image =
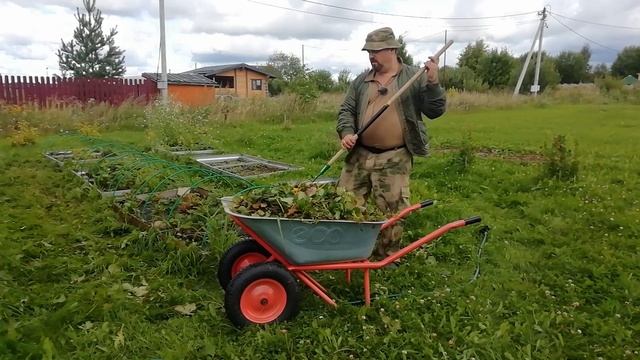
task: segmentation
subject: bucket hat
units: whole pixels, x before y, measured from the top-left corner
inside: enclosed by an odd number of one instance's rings
[[[371,50],[375,51],[383,49],[392,48],[397,48],[401,47],[401,45],[396,38],[393,31],[390,27],[384,27],[375,30],[369,33],[366,38],[365,44],[361,50]]]

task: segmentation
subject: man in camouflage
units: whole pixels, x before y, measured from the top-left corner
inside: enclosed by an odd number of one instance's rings
[[[414,155],[426,156],[428,152],[428,138],[422,118],[422,114],[433,120],[445,112],[445,94],[438,81],[438,59],[432,57],[426,64],[425,73],[415,82],[359,137],[355,133],[420,69],[402,63],[396,52],[401,45],[397,40],[391,28],[385,27],[368,33],[363,50],[368,52],[372,69],[356,78],[351,84],[338,115],[337,131],[341,139],[341,146],[349,151],[338,185],[359,195],[364,203],[370,196],[385,214],[391,215],[410,205],[409,179]],[[398,250],[402,229],[400,225],[386,229],[381,235],[373,255],[377,258],[385,257]]]

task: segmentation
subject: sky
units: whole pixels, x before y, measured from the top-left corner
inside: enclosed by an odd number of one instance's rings
[[[407,50],[417,62],[422,62],[442,46],[446,35],[455,43],[439,61],[454,66],[460,53],[468,43],[481,39],[492,48],[507,48],[512,55],[519,56],[529,51],[540,20],[538,13],[545,7],[550,11],[543,34],[542,48],[553,56],[565,51],[578,51],[587,43],[592,51],[591,63],[611,63],[625,46],[640,46],[640,0],[548,0],[544,1],[478,0],[425,1],[419,0],[165,0],[167,57],[167,67],[173,74],[197,67],[233,63],[264,64],[271,53],[282,52],[302,57],[304,47],[304,64],[313,69],[324,69],[336,74],[344,68],[356,74],[369,67],[367,55],[361,51],[367,33],[383,26],[391,26],[396,35],[403,35],[407,43]],[[62,41],[71,40],[77,22],[74,16],[78,7],[83,8],[81,0],[0,0],[0,74],[44,76],[60,73],[56,53]],[[104,15],[103,31],[117,27],[116,45],[125,51],[126,76],[137,76],[144,72],[156,72],[159,68],[159,0],[97,0],[96,5]]]

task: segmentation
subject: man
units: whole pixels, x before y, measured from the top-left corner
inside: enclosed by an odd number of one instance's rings
[[[409,179],[414,155],[427,156],[428,138],[421,114],[433,119],[443,115],[446,106],[445,94],[438,81],[438,59],[432,58],[426,63],[425,73],[416,81],[359,137],[355,134],[419,69],[402,63],[396,52],[401,45],[397,40],[391,28],[383,27],[368,34],[363,50],[368,52],[372,69],[367,73],[363,73],[352,82],[338,115],[337,131],[340,136],[342,147],[349,150],[338,185],[359,195],[364,203],[370,195],[381,210],[390,215],[409,206]],[[376,258],[383,258],[398,250],[402,228],[395,226],[384,230],[372,255]]]

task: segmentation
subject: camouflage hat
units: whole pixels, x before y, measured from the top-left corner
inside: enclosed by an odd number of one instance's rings
[[[367,35],[365,44],[361,50],[371,50],[375,51],[383,49],[392,48],[397,48],[401,47],[401,45],[396,38],[393,31],[390,27],[382,27],[384,28],[377,29],[371,32]]]

